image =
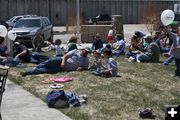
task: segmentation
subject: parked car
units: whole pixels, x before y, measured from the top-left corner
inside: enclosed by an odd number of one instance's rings
[[[88,20],[88,24],[111,24],[111,20],[112,20],[110,16],[111,15],[105,14],[100,14],[94,18],[91,18]]]
[[[16,22],[16,23],[12,30],[14,30],[16,32],[17,36],[16,41],[18,41],[22,43],[23,43],[28,46],[31,45],[32,47],[32,42],[34,38],[36,35],[40,35],[42,39],[41,43],[42,41],[43,43],[46,39],[47,40],[51,41],[52,39],[53,26],[52,25],[50,21],[47,17],[28,17],[26,18],[22,18]]]
[[[7,21],[6,22],[9,26],[10,27],[14,27],[15,24],[19,19],[29,17],[36,16],[38,15],[22,15],[18,16],[14,16]]]

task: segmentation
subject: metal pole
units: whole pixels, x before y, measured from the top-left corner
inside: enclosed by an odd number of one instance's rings
[[[75,1],[77,2],[77,33],[75,34],[79,35],[80,33],[80,18],[79,11],[80,13],[79,8],[79,0]]]

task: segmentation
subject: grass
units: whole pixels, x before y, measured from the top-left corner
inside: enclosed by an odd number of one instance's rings
[[[157,115],[157,120],[163,120],[165,115],[164,111],[165,109],[164,105],[175,104],[180,104],[180,90],[179,92],[180,84],[180,79],[169,76],[174,73],[175,66],[172,64],[169,66],[163,66],[162,63],[130,63],[126,61],[123,57],[117,58],[119,69],[119,73],[121,73],[122,77],[105,78],[99,77],[92,75],[90,71],[86,71],[80,72],[76,71],[72,72],[65,72],[54,74],[46,74],[38,75],[23,77],[19,76],[19,72],[25,70],[21,68],[12,68],[10,71],[9,79],[22,86],[27,90],[44,100],[47,93],[51,90],[48,84],[42,84],[41,81],[46,80],[51,77],[68,75],[74,78],[72,82],[64,83],[64,91],[74,91],[80,94],[88,94],[88,103],[76,108],[69,107],[71,108],[60,109],[61,113],[62,112],[71,118],[77,120],[139,120],[138,111],[139,108],[144,109],[142,108],[148,107],[153,108]],[[28,63],[28,67],[33,67],[34,65]]]

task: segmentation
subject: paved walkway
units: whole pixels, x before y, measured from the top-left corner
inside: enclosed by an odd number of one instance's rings
[[[6,90],[3,96],[2,106],[1,110],[2,112],[2,116],[3,120],[71,120],[71,119],[63,114],[59,111],[55,109],[48,108],[44,102],[38,98],[37,98],[28,92],[23,89],[19,86],[15,85],[15,84],[8,80],[6,86]]]

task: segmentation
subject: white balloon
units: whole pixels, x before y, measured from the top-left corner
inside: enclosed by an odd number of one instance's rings
[[[0,26],[0,36],[2,37],[6,37],[7,34],[7,30],[5,26],[1,25]]]
[[[8,37],[9,39],[14,41],[15,40],[17,36],[15,31],[11,30],[8,32]]]
[[[175,15],[173,11],[169,9],[165,10],[161,13],[161,22],[162,22],[164,26],[170,25],[173,21],[175,17]]]

